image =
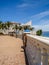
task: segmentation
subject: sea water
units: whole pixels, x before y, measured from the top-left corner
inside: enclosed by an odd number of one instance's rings
[[[43,31],[42,36],[47,37],[49,37],[49,31],[45,31],[47,32],[44,32]]]

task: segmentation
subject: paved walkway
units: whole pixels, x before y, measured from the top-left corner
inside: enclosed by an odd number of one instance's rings
[[[22,40],[21,39],[9,36],[0,36],[0,65],[26,65],[25,63],[24,50],[20,47],[23,46]]]

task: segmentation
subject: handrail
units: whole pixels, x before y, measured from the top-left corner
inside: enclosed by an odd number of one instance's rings
[[[31,37],[32,38],[36,39],[48,45],[49,45],[49,38],[47,37],[38,36],[34,35],[27,34],[27,36]]]
[[[33,35],[27,34],[25,34],[24,37],[24,39],[22,40],[26,41],[27,38],[27,42],[25,42],[26,45],[25,49],[28,60],[29,65],[48,65],[49,61],[49,38],[40,36]],[[26,39],[25,40],[25,38],[26,38]]]

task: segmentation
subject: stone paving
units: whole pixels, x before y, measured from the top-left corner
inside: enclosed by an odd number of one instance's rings
[[[0,65],[26,65],[25,60],[24,51],[21,47],[23,46],[23,43],[21,39],[9,36],[0,36]]]

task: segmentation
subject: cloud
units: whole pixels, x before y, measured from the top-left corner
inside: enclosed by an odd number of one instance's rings
[[[36,30],[41,29],[44,31],[49,31],[49,20],[41,20],[39,25],[37,24],[32,26],[36,29]]]
[[[43,19],[41,20],[40,21],[40,25],[42,25],[49,24],[49,20],[45,20]]]
[[[25,3],[18,5],[17,7],[21,8],[26,7],[29,5]]]
[[[49,24],[44,24],[46,25],[35,25],[33,26],[36,30],[41,29],[44,31],[49,31]]]
[[[49,0],[22,0],[27,3],[32,4],[33,7],[36,8],[34,7],[44,6],[49,4]],[[42,4],[42,5],[41,6],[41,4]]]
[[[49,11],[46,11],[42,12],[33,16],[32,16],[31,20],[32,19],[34,23],[34,25],[38,25],[34,27],[39,28],[40,28],[44,30],[48,30],[49,27],[49,26],[48,27],[48,29],[46,26],[45,28],[42,26],[48,25],[49,25],[49,20],[48,18],[49,16]]]
[[[33,16],[31,16],[31,18],[35,18],[40,19],[48,15],[49,15],[49,11],[44,11],[46,12],[42,12]]]
[[[49,15],[49,11],[44,11],[46,12],[42,12],[33,16],[31,16],[31,18],[35,18],[40,19],[48,15]]]

